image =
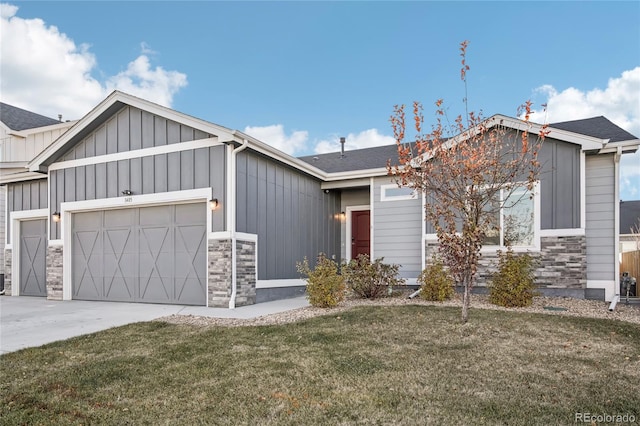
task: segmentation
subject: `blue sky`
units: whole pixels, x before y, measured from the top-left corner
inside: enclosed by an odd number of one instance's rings
[[[247,132],[291,154],[302,155],[339,149],[338,138],[347,135],[347,149],[394,142],[388,120],[394,104],[424,101],[429,119],[434,100],[444,98],[452,115],[462,112],[463,86],[460,81],[459,42],[469,40],[469,98],[471,110],[515,116],[517,106],[530,98],[538,105],[548,102],[550,122],[604,115],[636,136],[640,134],[640,2],[617,2],[8,2],[2,7],[2,101],[55,117],[61,112],[66,119],[80,118],[115,88],[144,97],[205,120]],[[621,199],[640,199],[640,155],[624,157]]]

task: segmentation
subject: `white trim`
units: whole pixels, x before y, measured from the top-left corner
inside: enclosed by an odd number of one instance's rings
[[[20,234],[20,225],[22,221],[38,219],[43,219],[47,220],[49,209],[37,209],[35,210],[12,211],[10,214],[11,234],[12,241],[18,241],[15,251],[13,248],[13,244],[7,244],[6,248],[11,250],[11,258],[12,262],[11,269],[11,292],[12,296],[20,296]],[[45,256],[48,245],[44,244]],[[48,236],[45,234],[45,243],[46,243]],[[45,275],[45,287],[46,285],[46,273]],[[48,225],[45,232],[48,232]]]
[[[426,199],[426,195],[423,191],[421,194],[421,255],[421,267],[423,271],[426,267],[426,240],[427,242],[426,233],[426,219],[425,215]]]
[[[83,166],[99,164],[123,160],[139,158],[157,155],[184,151],[221,145],[217,138],[209,138],[205,139],[177,143],[133,150],[115,153],[95,156],[79,159],[62,161],[51,164],[48,169],[51,170],[59,170]]]
[[[33,180],[46,179],[47,175],[37,172],[29,172],[25,167],[25,171],[19,171],[21,172],[3,174],[0,178],[0,184],[5,184],[17,182],[28,181]]]
[[[431,242],[436,241],[438,241],[437,234],[433,233],[426,234],[426,232],[424,236],[425,241]]]
[[[414,200],[418,198],[417,190],[406,187],[400,187],[396,184],[385,184],[380,186],[380,202],[389,202],[405,200]],[[411,193],[404,195],[392,195],[390,196],[385,193],[389,189],[411,189]]]
[[[370,259],[375,259],[375,252],[374,247],[375,237],[374,216],[375,194],[375,180],[372,176],[370,179]]]
[[[22,130],[18,131],[10,129],[5,126],[10,131],[6,132],[11,135],[16,136],[23,138],[26,138],[30,135],[41,133],[49,131],[60,130],[64,129],[69,128],[76,124],[78,120],[69,121],[61,122],[55,124],[37,127]]]
[[[64,243],[62,239],[56,239],[54,240],[49,240],[48,242],[48,246],[53,247],[60,246],[64,246]]]
[[[306,287],[306,281],[302,279],[273,279],[269,280],[256,280],[256,289],[276,288],[287,287],[292,287],[301,286]]]
[[[618,151],[614,156],[614,293],[618,293],[615,290],[615,284],[620,276],[620,240],[619,236],[620,220],[620,187],[619,183],[620,179],[620,161],[622,154],[622,147],[618,147]]]
[[[584,230],[586,227],[586,154],[583,150],[580,154],[580,228]]]
[[[345,254],[347,263],[351,258],[351,244],[352,212],[355,211],[364,211],[366,210],[370,211],[370,226],[371,224],[371,209],[369,205],[356,205],[352,206],[346,206],[345,213],[346,211],[345,230]],[[370,245],[372,242],[372,235],[370,235]],[[372,252],[372,247],[370,247],[370,252]],[[374,258],[371,256],[372,260]]]
[[[67,246],[63,250],[63,300],[72,300],[71,244],[72,238],[71,220],[73,213],[92,210],[100,210],[143,207],[158,205],[166,205],[191,202],[205,202],[206,216],[206,235],[211,234],[211,211],[207,204],[212,195],[212,188],[208,187],[189,190],[176,191],[152,194],[133,195],[128,197],[122,197],[61,203],[60,211],[61,215],[61,236],[63,244],[67,242]],[[207,263],[206,278],[207,286],[205,294],[208,307],[208,261]]]
[[[618,293],[616,287],[616,280],[587,280],[586,288],[593,289],[605,289],[605,301],[611,301],[616,294]]]
[[[540,237],[558,237],[579,236],[586,236],[585,228],[566,228],[564,229],[552,229],[540,230]]]

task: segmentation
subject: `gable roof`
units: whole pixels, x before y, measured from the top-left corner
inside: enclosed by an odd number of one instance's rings
[[[640,200],[633,201],[620,201],[620,208],[619,212],[620,218],[620,224],[619,231],[620,235],[631,234],[631,228],[634,228],[639,225],[640,215]]]
[[[0,102],[0,121],[11,130],[19,131],[58,124],[60,124],[60,121],[4,103]]]
[[[609,139],[609,142],[618,142],[638,139],[637,137],[616,125],[602,115],[597,117],[554,123],[549,126],[551,127],[569,131],[603,139]]]
[[[548,129],[550,133],[548,137],[582,145],[584,149],[601,149],[609,142],[627,141],[637,139],[637,138],[614,124],[603,116],[586,119],[550,124]],[[328,173],[335,173],[361,170],[385,168],[389,159],[394,165],[398,158],[396,144],[376,147],[345,151],[344,158],[339,151],[328,153],[298,157],[302,160]],[[520,128],[525,122],[509,117],[499,115],[491,116],[509,128]],[[535,129],[528,129],[529,133],[538,131]]]

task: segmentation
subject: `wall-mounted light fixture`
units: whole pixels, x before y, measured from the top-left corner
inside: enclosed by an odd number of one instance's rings
[[[126,196],[131,196],[133,194],[131,190],[127,189],[122,191],[122,194]]]
[[[340,214],[340,220],[344,222],[345,220],[346,222],[346,214],[343,210]]]
[[[52,215],[53,222],[57,223],[61,221],[61,214],[58,212],[54,212]]]
[[[219,202],[217,198],[214,198],[209,201],[209,206],[211,210],[215,210],[218,208],[219,204]]]

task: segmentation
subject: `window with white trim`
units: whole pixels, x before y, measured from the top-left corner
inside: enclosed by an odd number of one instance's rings
[[[504,190],[499,191],[491,207],[491,211],[495,209],[495,215],[492,221],[494,225],[486,233],[483,244],[486,246],[517,247],[531,247],[535,245],[536,233],[537,233],[535,211],[536,197],[535,192],[529,191],[525,186],[512,191]]]
[[[406,200],[417,199],[417,192],[415,189],[406,187],[400,187],[394,183],[389,185],[381,185],[381,194],[380,201],[391,201]]]

